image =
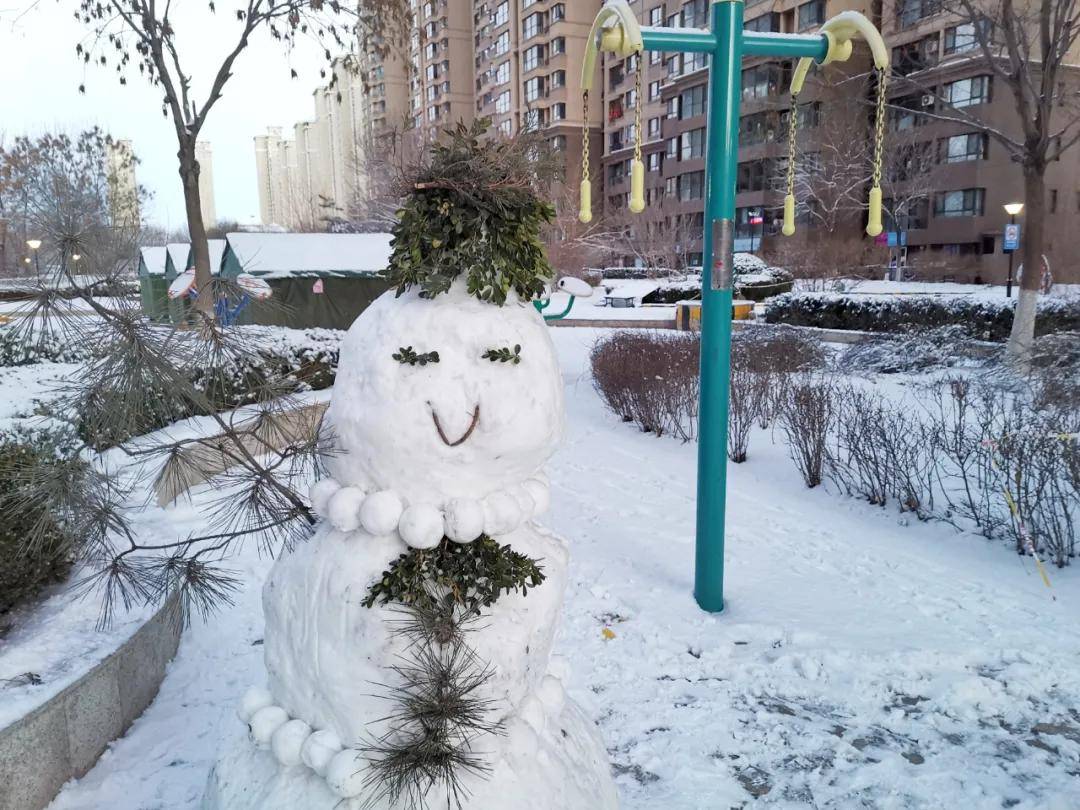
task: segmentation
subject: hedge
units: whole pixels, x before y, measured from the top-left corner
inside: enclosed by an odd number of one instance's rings
[[[65,578],[72,562],[70,546],[43,504],[20,496],[24,483],[23,478],[25,471],[32,468],[48,455],[48,451],[36,446],[12,441],[9,437],[0,436],[0,507],[4,513],[0,525],[0,637],[7,623],[4,618],[14,608],[32,599],[47,585],[61,581]],[[33,543],[26,542],[29,536],[36,538]]]
[[[903,332],[954,326],[960,327],[969,337],[982,340],[1005,341],[1012,326],[1014,299],[991,299],[968,297],[946,297],[927,295],[880,297],[849,296],[826,293],[789,293],[772,299],[766,303],[765,322],[773,324],[874,332]],[[1080,330],[1080,299],[1040,298],[1036,321],[1036,335]]]

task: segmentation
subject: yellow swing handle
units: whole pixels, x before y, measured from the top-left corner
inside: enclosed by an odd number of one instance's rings
[[[828,44],[826,55],[820,64],[847,61],[852,54],[852,37],[860,34],[870,47],[877,75],[877,91],[871,185],[869,196],[869,209],[866,233],[872,237],[882,233],[881,192],[880,183],[883,155],[887,77],[889,66],[889,52],[879,32],[865,16],[855,11],[845,11],[825,22],[818,31],[827,38]],[[789,236],[795,233],[794,167],[798,112],[796,102],[814,60],[808,56],[800,59],[793,73],[791,84],[791,104],[789,134],[789,157],[786,194],[784,204],[783,234]]]
[[[597,57],[600,52],[612,53],[623,58],[644,52],[644,45],[638,20],[626,2],[603,5],[596,17],[586,41],[581,83],[583,98],[583,151],[579,220],[585,224],[592,220],[591,199],[591,183],[589,177],[589,93],[592,87]],[[631,190],[630,211],[638,213],[644,209],[644,165],[641,159],[641,122],[643,102],[641,95],[641,74],[644,62],[638,57],[636,91],[635,155],[631,163]]]

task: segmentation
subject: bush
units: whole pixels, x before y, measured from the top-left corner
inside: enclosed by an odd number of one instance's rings
[[[657,435],[673,435],[685,441],[692,439],[696,436],[700,339],[694,334],[620,331],[598,341],[590,353],[594,385],[609,408],[625,421],[636,423],[642,430]]]
[[[22,497],[26,472],[50,460],[41,448],[30,444],[17,443],[5,436],[0,438],[0,504],[4,517],[0,525],[0,636],[4,635],[4,615],[35,597],[45,586],[64,579],[72,563],[70,549],[65,537],[41,501]]]
[[[832,329],[877,332],[902,332],[951,326],[960,327],[969,338],[997,341],[1006,341],[1010,331],[1015,300],[1009,299],[994,300],[970,297],[908,296],[877,297],[816,293],[790,293],[770,300],[766,306],[765,319],[767,323]],[[1080,301],[1064,298],[1041,298],[1035,326],[1037,335],[1080,330]]]
[[[788,386],[779,411],[780,424],[787,439],[789,452],[801,474],[807,487],[813,488],[821,484],[828,439],[833,427],[837,402],[837,388],[831,379],[808,376]]]

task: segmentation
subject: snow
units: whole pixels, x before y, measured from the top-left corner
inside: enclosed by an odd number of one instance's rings
[[[190,243],[168,243],[166,246],[168,257],[171,261],[174,271],[178,274],[185,272],[188,268],[188,257],[190,250]]]
[[[573,667],[562,682],[599,727],[614,765],[622,808],[686,810],[745,805],[757,796],[760,806],[1073,809],[1080,758],[1080,722],[1075,714],[1080,692],[1080,576],[1074,568],[1052,571],[1053,591],[1048,591],[1028,563],[995,545],[936,523],[908,522],[892,512],[818,489],[805,490],[784,449],[764,430],[753,434],[747,463],[729,466],[726,612],[703,614],[692,601],[695,446],[639,433],[603,409],[588,376],[588,351],[600,330],[552,329],[565,385],[568,437],[548,467],[554,496],[546,524],[568,539],[571,561],[561,628],[553,650]],[[66,786],[51,810],[198,808],[219,741],[241,733],[234,707],[262,672],[263,624],[259,589],[272,561],[258,558],[254,542],[230,563],[249,584],[233,609],[188,631],[155,703],[85,777]]]
[[[382,271],[387,265],[391,250],[391,235],[387,233],[349,234],[291,234],[237,233],[227,233],[228,244],[245,271],[263,277],[279,278],[299,273],[324,272],[367,273],[372,274]]]
[[[149,275],[164,275],[166,271],[166,263],[167,247],[142,247],[140,253],[144,264]]]

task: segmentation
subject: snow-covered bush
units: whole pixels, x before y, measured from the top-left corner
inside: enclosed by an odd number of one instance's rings
[[[71,363],[84,361],[92,357],[95,349],[93,344],[68,341],[59,331],[45,330],[38,334],[27,335],[25,331],[9,326],[0,328],[0,366],[7,367],[43,362],[62,362]]]
[[[42,588],[65,577],[72,562],[71,551],[63,533],[56,524],[45,503],[27,491],[28,472],[50,462],[51,450],[25,441],[17,441],[7,435],[0,435],[0,509],[4,517],[0,524],[0,637],[5,626],[5,617],[12,609],[36,596]]]
[[[1015,299],[992,299],[963,296],[951,297],[924,295],[879,297],[822,293],[790,293],[770,300],[766,306],[765,321],[769,323],[847,330],[878,332],[898,332],[954,326],[962,327],[969,337],[982,340],[1003,341],[1009,336]],[[1080,331],[1080,302],[1065,298],[1042,297],[1040,301],[1036,321],[1036,335],[1066,331]]]
[[[758,302],[791,291],[793,284],[793,276],[787,269],[771,266],[756,255],[744,253],[735,253],[733,260],[733,282],[737,297]]]

